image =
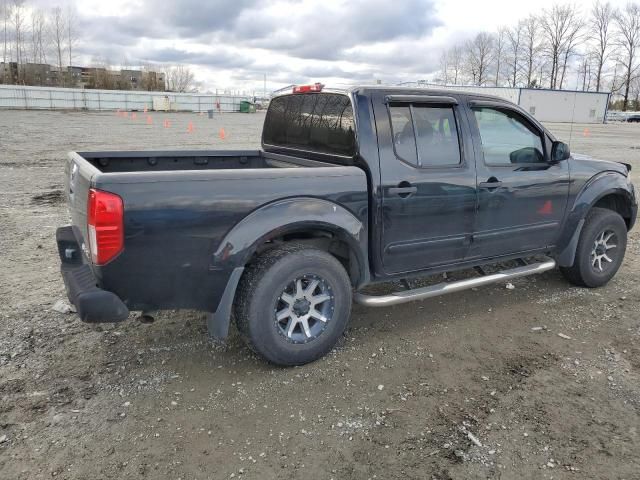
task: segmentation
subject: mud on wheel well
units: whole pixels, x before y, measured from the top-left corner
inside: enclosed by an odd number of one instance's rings
[[[336,258],[344,267],[350,278],[352,285],[357,285],[360,279],[361,273],[360,266],[356,254],[349,244],[335,233],[330,231],[319,229],[298,231],[269,239],[259,246],[251,258],[247,263],[252,263],[259,255],[268,250],[284,243],[294,243],[307,245],[327,252]]]
[[[629,228],[632,214],[631,207],[628,200],[623,195],[617,194],[609,194],[599,199],[592,207],[604,208],[615,211],[622,216],[628,228]]]

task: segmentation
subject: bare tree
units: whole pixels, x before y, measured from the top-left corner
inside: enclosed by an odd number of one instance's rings
[[[472,40],[468,41],[466,45],[467,65],[474,84],[480,86],[484,85],[487,81],[489,67],[493,57],[494,41],[492,36],[486,32],[481,32]]]
[[[634,80],[631,82],[630,91],[630,95],[632,99],[631,109],[635,111],[640,110],[640,76],[636,76]]]
[[[3,0],[0,6],[0,14],[2,15],[3,29],[3,74],[2,83],[9,83],[9,74],[8,63],[11,53],[10,54],[8,30],[10,16],[10,12],[9,5],[7,0]]]
[[[640,45],[640,6],[629,2],[624,9],[615,13],[614,18],[617,28],[616,43],[619,47],[621,51],[619,62],[624,69],[623,80],[624,95],[623,111],[627,110],[630,89],[633,81],[638,75],[638,66],[637,58]]]
[[[562,89],[565,78],[568,62],[571,56],[575,54],[577,45],[582,38],[582,33],[584,26],[584,20],[580,17],[578,12],[575,9],[573,16],[569,23],[566,40],[563,46],[562,65],[560,80],[558,88]]]
[[[590,33],[596,43],[593,49],[592,53],[596,63],[596,91],[600,91],[603,67],[609,54],[608,51],[611,41],[610,25],[613,18],[614,11],[609,2],[603,3],[599,0],[596,0],[590,14]]]
[[[540,26],[540,20],[535,15],[531,15],[523,21],[523,50],[524,70],[525,86],[529,87],[533,86],[534,76],[533,78],[534,73],[538,66],[542,46],[539,40]]]
[[[505,49],[507,65],[509,69],[509,73],[508,77],[510,86],[515,87],[521,67],[519,62],[521,53],[523,46],[523,33],[524,25],[521,20],[517,25],[506,30],[506,42]]]
[[[165,79],[168,91],[179,92],[184,92],[191,91],[194,84],[194,76],[189,67],[182,65],[178,65],[176,66],[165,68]]]
[[[68,63],[71,68],[73,61],[73,49],[74,49],[78,39],[77,28],[77,17],[76,12],[73,6],[69,5],[66,10],[66,14],[64,19],[65,23],[66,46],[68,51]]]
[[[11,20],[13,25],[15,49],[15,58],[17,66],[17,80],[19,83],[23,81],[24,71],[23,67],[24,59],[24,29],[25,17],[24,0],[13,0]]]
[[[505,51],[507,39],[507,27],[499,27],[496,36],[495,34],[494,46],[495,74],[495,86],[498,87],[500,82],[500,73],[501,69],[502,61]]]
[[[545,46],[546,50],[546,54],[549,59],[551,64],[550,83],[550,88],[555,89],[562,82],[569,56],[573,53],[573,48],[579,32],[581,28],[581,20],[576,7],[569,5],[554,5],[551,10],[543,10],[540,25],[546,41]]]
[[[578,67],[578,83],[582,78],[582,91],[586,91],[590,90],[591,82],[591,68],[593,59],[591,55],[587,54],[582,56],[582,59]]]
[[[454,85],[458,84],[459,79],[464,57],[462,48],[458,45],[454,45],[448,52],[448,61],[452,76],[452,81]]]
[[[49,39],[54,51],[57,62],[58,72],[58,82],[60,86],[64,84],[65,77],[63,65],[63,56],[66,48],[65,45],[65,20],[63,12],[60,7],[56,7],[51,10],[50,22],[48,22],[49,28]]]
[[[447,50],[443,50],[440,56],[440,70],[443,84],[447,86],[448,80],[448,76],[449,66],[448,62],[449,58],[449,53]]]
[[[46,63],[46,53],[44,45],[44,39],[46,26],[46,22],[44,14],[42,10],[34,10],[31,14],[31,21],[32,25],[31,32],[31,57],[33,62],[42,64]]]

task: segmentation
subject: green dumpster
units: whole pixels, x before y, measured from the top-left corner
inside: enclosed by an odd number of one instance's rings
[[[249,101],[240,101],[240,112],[243,113],[255,113],[256,110],[254,105]]]

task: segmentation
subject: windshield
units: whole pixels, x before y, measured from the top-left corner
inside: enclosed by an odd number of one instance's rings
[[[274,98],[270,103],[265,120],[262,142],[266,145],[312,151],[321,153],[346,156],[355,156],[355,131],[353,111],[349,97],[343,94],[327,93],[285,95]]]

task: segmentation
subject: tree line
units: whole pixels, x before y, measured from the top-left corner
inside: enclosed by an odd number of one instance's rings
[[[2,83],[26,83],[32,79],[27,78],[30,72],[23,67],[27,64],[53,64],[61,73],[67,65],[72,65],[75,50],[78,40],[77,15],[72,7],[63,8],[56,6],[48,10],[28,8],[24,0],[1,0],[0,5],[0,24],[2,39],[2,62],[4,66],[1,79]],[[64,75],[59,75],[59,81],[62,86],[69,79]],[[12,62],[15,66],[11,69]]]
[[[143,65],[134,70],[124,67],[120,70],[115,70],[106,59],[94,59],[89,67],[83,67],[81,74],[72,68],[76,59],[76,49],[80,39],[80,27],[75,9],[71,5],[64,8],[57,6],[46,9],[33,8],[23,0],[0,0],[0,37],[2,44],[2,63],[0,71],[0,83],[9,84],[75,87],[81,85],[87,88],[116,89],[128,90],[133,89],[185,92],[194,90],[194,75],[188,67],[181,65]]]
[[[437,82],[445,84],[468,84],[482,86],[542,88],[559,89],[567,88],[588,91],[610,91],[621,96],[620,107],[625,110],[629,107],[640,110],[640,4],[631,1],[620,9],[615,8],[608,2],[597,0],[585,11],[572,4],[558,4],[522,19],[514,25],[500,27],[494,32],[481,32],[465,42],[456,44],[441,53]],[[569,86],[570,78],[576,83]]]

